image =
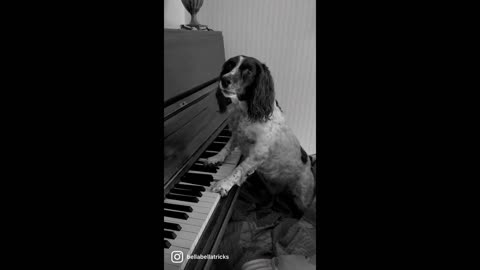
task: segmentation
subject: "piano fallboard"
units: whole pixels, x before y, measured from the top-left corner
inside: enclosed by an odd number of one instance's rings
[[[189,167],[198,157],[208,145],[216,136],[226,124],[227,114],[219,114],[215,95],[216,88],[212,87],[205,97],[190,106],[164,122],[164,160],[164,191],[168,191],[168,187],[174,179],[182,175],[182,168]]]

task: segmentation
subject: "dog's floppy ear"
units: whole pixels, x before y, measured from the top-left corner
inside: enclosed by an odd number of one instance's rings
[[[220,89],[221,88],[217,88],[216,93],[216,97],[219,108],[219,112],[221,113],[225,113],[228,105],[232,102],[231,101],[230,99],[225,97],[222,93]]]
[[[257,72],[256,77],[253,83],[249,86],[247,90],[249,93],[250,99],[248,103],[248,115],[251,120],[255,121],[259,121],[263,122],[268,120],[273,112],[274,106],[275,97],[273,79],[268,68],[265,64],[257,63]]]

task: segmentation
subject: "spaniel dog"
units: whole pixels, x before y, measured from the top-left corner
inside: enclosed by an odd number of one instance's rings
[[[257,172],[265,182],[265,184],[272,195],[288,190],[293,197],[293,202],[302,213],[311,202],[314,194],[314,177],[311,170],[311,161],[292,131],[287,125],[281,110],[275,98],[273,79],[266,65],[254,58],[241,55],[232,58],[224,63],[220,76],[219,86],[216,95],[221,114],[229,111],[229,125],[232,131],[232,137],[220,152],[205,161],[206,165],[217,165],[222,163],[232,150],[238,147],[244,158],[228,177],[214,183],[211,190],[225,196],[234,185],[241,185],[251,173]]]

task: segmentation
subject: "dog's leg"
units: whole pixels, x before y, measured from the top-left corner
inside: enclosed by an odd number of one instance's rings
[[[218,181],[213,185],[211,191],[220,193],[223,196],[227,195],[228,192],[235,184],[239,186],[246,180],[248,176],[254,172],[266,159],[268,154],[268,147],[255,147],[249,156],[242,161],[234,170],[231,175],[222,180]]]
[[[215,155],[208,158],[204,161],[204,164],[208,166],[217,165],[222,164],[225,160],[228,155],[232,152],[235,147],[234,144],[234,139],[232,136],[227,143],[222,149],[220,152]]]
[[[293,187],[294,202],[298,208],[302,213],[309,207],[312,202],[314,194],[314,190],[315,186],[313,174],[308,171],[296,184],[294,188]]]

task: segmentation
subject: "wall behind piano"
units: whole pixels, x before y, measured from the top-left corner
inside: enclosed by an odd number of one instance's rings
[[[187,13],[181,1],[179,0],[164,0],[164,28],[177,29],[179,29],[181,24],[185,24],[185,14]]]
[[[316,32],[315,0],[241,0],[205,0],[198,14],[199,22],[207,25],[214,30],[223,31],[226,59],[241,54],[255,57],[269,66],[273,76],[278,101],[285,112],[288,123],[293,129],[308,154],[316,153]],[[190,22],[190,15],[186,15],[185,20]]]

